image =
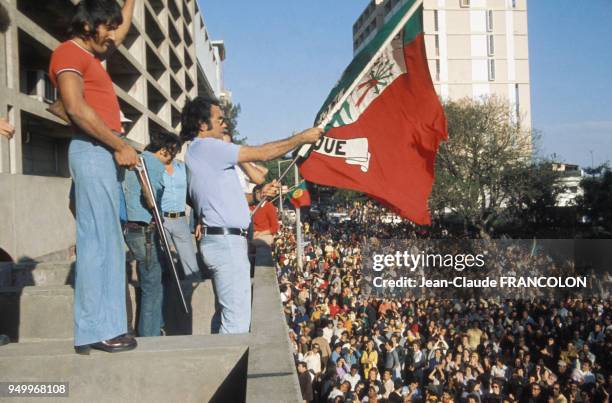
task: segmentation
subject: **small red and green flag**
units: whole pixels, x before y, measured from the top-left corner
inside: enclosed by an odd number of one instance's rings
[[[309,192],[307,189],[305,181],[302,181],[296,188],[289,192],[288,197],[291,204],[297,209],[301,207],[308,206],[311,204],[311,200]]]
[[[314,146],[309,156],[300,166],[300,172],[306,180],[323,185],[356,190],[367,194],[391,208],[405,218],[419,224],[430,224],[428,201],[434,179],[434,165],[439,143],[447,137],[446,119],[432,82],[425,52],[423,25],[423,0],[408,0],[387,22],[367,46],[357,54],[327,98],[315,121],[316,126],[325,124],[326,133]]]

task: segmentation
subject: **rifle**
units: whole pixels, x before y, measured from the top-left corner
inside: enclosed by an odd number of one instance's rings
[[[161,242],[161,248],[166,256],[172,270],[173,275],[186,314],[189,314],[189,310],[184,296],[176,268],[170,250],[168,241],[163,224],[163,219],[161,215],[156,201],[149,177],[144,158],[141,156],[139,157],[140,163],[136,167],[142,183],[146,191],[151,197],[150,197],[152,205],[152,211],[154,219]]]

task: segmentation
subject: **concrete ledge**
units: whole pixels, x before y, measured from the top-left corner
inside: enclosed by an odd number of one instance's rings
[[[238,402],[245,401],[248,349],[245,338],[220,336],[200,336],[184,337],[169,337],[140,338],[138,349],[128,352],[112,354],[94,351],[88,356],[80,356],[74,353],[71,342],[18,343],[0,348],[0,371],[3,381],[42,381],[69,382],[69,398],[61,401],[90,402],[144,401],[151,402]],[[36,399],[19,399],[23,401],[39,401]]]
[[[288,338],[288,331],[283,312],[275,269],[272,265],[272,261],[269,249],[257,248],[256,263],[253,285],[253,292],[254,300],[253,304],[252,321],[247,389],[247,402],[251,403],[268,402],[302,402],[301,393]]]

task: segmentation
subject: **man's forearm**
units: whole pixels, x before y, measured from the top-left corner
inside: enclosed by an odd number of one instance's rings
[[[252,182],[258,185],[264,183],[265,181],[265,174],[262,175],[261,171],[259,169],[255,168],[253,164],[249,162],[250,163],[241,163],[240,166],[251,182]]]
[[[134,10],[135,4],[135,0],[126,0],[122,9],[122,15],[123,21],[121,25],[117,30],[116,35],[116,45],[119,46],[124,40],[128,33],[130,29]]]
[[[238,162],[266,161],[270,161],[285,155],[290,151],[304,143],[300,139],[299,135],[295,135],[285,139],[264,144],[264,145],[252,147],[241,147],[241,152],[243,148],[248,151],[245,156],[246,160],[241,160]]]
[[[110,147],[112,150],[117,151],[126,145],[102,120],[92,108],[84,103],[74,109],[70,109],[66,111],[71,120],[74,124],[88,135]]]

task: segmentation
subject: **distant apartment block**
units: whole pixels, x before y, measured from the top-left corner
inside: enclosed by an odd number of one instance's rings
[[[424,28],[429,68],[437,93],[444,99],[478,98],[489,95],[496,95],[509,101],[524,127],[531,127],[531,115],[527,15],[527,0],[424,0]],[[410,0],[372,0],[353,26],[353,46],[355,55],[365,47],[389,18],[403,5]]]

